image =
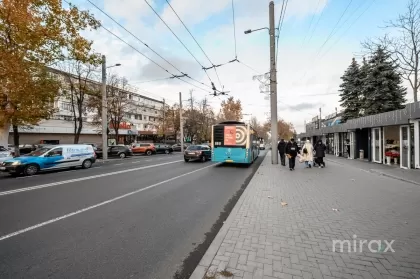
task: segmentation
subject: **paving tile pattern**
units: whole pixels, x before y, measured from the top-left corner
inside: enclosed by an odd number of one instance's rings
[[[271,158],[268,154],[262,164],[190,279],[210,278],[203,274],[211,275],[223,270],[228,270],[234,274],[233,278],[253,279],[296,278],[420,278],[420,186],[375,174],[340,163],[328,162],[325,169],[314,168],[305,170],[300,163],[294,172],[278,165],[271,165]],[[333,240],[350,240],[352,244],[354,240],[381,240],[381,249],[387,248],[383,240],[394,241],[392,247],[395,251],[370,252],[366,245],[362,249],[356,244],[356,252],[348,252],[347,245],[342,252],[338,244],[333,252]],[[287,202],[287,206],[282,206],[281,202]],[[374,244],[372,248],[377,249],[378,245]],[[218,274],[216,278],[225,278]]]

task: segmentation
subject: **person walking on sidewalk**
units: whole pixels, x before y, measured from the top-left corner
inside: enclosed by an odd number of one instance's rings
[[[285,154],[286,144],[284,140],[285,139],[281,139],[279,143],[278,144],[278,150],[280,157],[281,161],[281,165],[284,166],[285,166]]]
[[[324,159],[325,155],[326,145],[323,144],[322,140],[318,140],[317,145],[316,143],[314,150],[315,148],[315,154],[316,160],[319,165],[319,168],[321,168],[325,167],[325,164]]]
[[[291,171],[294,170],[295,166],[296,157],[299,151],[299,148],[297,144],[292,137],[291,140],[287,143],[286,148],[286,154],[288,155],[289,161],[289,168]]]
[[[301,152],[301,155],[305,164],[307,168],[311,168],[313,163],[313,156],[314,151],[313,146],[309,140],[306,140]]]

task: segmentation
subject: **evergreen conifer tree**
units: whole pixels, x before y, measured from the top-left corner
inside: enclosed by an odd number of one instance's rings
[[[341,78],[343,82],[340,86],[340,103],[344,110],[341,121],[345,122],[350,119],[353,119],[359,117],[360,105],[360,100],[359,102],[362,86],[362,81],[360,73],[360,69],[359,65],[355,59],[353,58],[351,63]]]
[[[369,88],[367,81],[368,75],[369,75],[370,67],[369,63],[367,62],[365,57],[363,57],[362,65],[361,65],[360,69],[360,73],[361,87],[359,97],[359,117],[363,117],[365,114],[364,109],[364,105],[366,100],[366,96],[365,98],[367,88]]]
[[[364,107],[364,115],[372,115],[404,108],[406,89],[402,85],[402,79],[397,70],[397,66],[390,58],[390,56],[383,47],[378,47],[376,51],[373,54],[369,61],[369,69],[368,74],[363,83]]]

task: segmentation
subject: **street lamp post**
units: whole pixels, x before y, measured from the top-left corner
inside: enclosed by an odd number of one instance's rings
[[[278,152],[277,148],[278,142],[278,132],[277,121],[278,123],[277,114],[277,79],[275,55],[275,34],[274,11],[274,2],[270,0],[269,7],[269,28],[265,27],[253,30],[250,29],[243,32],[246,34],[249,34],[253,32],[265,29],[269,30],[270,42],[270,93],[271,115],[271,144],[272,164],[278,164]]]
[[[102,157],[104,161],[108,158],[107,153],[108,148],[107,135],[108,126],[107,107],[107,102],[106,81],[106,69],[122,65],[118,63],[114,65],[107,67],[106,66],[106,56],[102,54],[102,82],[101,86],[102,100]]]

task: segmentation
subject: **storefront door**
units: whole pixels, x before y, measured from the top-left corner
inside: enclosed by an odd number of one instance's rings
[[[407,126],[401,126],[400,129],[400,167],[406,169],[410,168],[411,164],[411,145],[410,140],[411,142],[410,131],[410,126],[406,125]]]
[[[334,133],[334,155],[339,156],[340,148],[339,137],[339,133]]]
[[[415,122],[414,120],[414,144],[415,162],[415,168],[420,168],[420,120],[416,120]]]
[[[382,163],[382,137],[381,128],[373,128],[372,131],[372,151],[373,159],[372,157],[373,162],[380,163]]]
[[[349,158],[354,159],[355,155],[355,150],[356,146],[355,141],[355,132],[349,132],[349,137],[350,151]]]

